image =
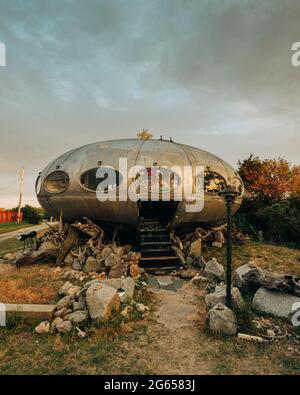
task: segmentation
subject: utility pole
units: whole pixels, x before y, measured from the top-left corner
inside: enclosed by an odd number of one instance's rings
[[[24,167],[22,167],[20,173],[20,182],[19,199],[18,209],[17,218],[17,223],[20,223],[21,218],[21,214],[22,200],[23,188],[24,174],[25,172]]]

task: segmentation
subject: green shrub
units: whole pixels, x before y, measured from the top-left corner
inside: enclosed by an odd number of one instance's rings
[[[239,229],[248,234],[258,241],[261,239],[260,231],[262,232],[263,238],[270,241],[284,243],[292,242],[300,245],[300,198],[295,197],[291,197],[271,204],[267,204],[260,201],[252,200],[248,198],[245,199],[235,219],[235,223]]]
[[[37,208],[33,207],[29,205],[26,205],[26,206],[22,208],[23,216],[23,220],[28,222],[31,224],[38,224],[41,222],[42,218],[42,217]]]

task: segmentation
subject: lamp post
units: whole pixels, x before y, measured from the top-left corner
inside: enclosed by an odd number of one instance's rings
[[[234,202],[239,194],[239,192],[231,186],[229,185],[219,192],[219,195],[225,200],[227,208],[227,260],[226,283],[226,303],[227,307],[231,308],[232,304],[231,288],[232,266],[232,206]]]

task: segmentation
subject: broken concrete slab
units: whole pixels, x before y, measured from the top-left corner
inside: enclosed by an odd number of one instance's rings
[[[158,284],[160,287],[164,287],[167,286],[172,285],[174,284],[173,280],[171,276],[156,276],[156,281],[157,279]]]
[[[183,286],[184,281],[181,279],[177,277],[165,276],[161,275],[159,276],[150,276],[148,279],[148,283],[151,288],[158,290],[158,289],[162,289],[171,291],[175,292]]]
[[[51,320],[53,313],[55,309],[55,305],[39,304],[5,304],[5,308],[6,314],[7,319],[11,318],[17,315],[22,317],[27,320],[38,320],[42,321]]]
[[[268,290],[264,288],[260,288],[255,294],[253,301],[253,306],[257,311],[274,316],[275,317],[284,318],[288,319],[293,313],[293,306],[298,303],[300,306],[300,298],[292,295],[273,291]]]

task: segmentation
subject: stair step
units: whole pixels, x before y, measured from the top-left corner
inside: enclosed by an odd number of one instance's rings
[[[155,218],[148,218],[146,219],[142,218],[139,223],[140,245],[140,251],[142,256],[140,262],[141,267],[151,271],[164,270],[173,270],[181,266],[180,262],[174,251],[170,248],[172,244],[170,240],[169,235],[165,227],[167,223],[162,222]]]
[[[156,236],[150,235],[142,235],[141,238],[141,245],[142,243],[153,242],[163,243],[166,242],[170,242],[169,236],[167,235],[160,235]]]
[[[147,261],[156,260],[161,261],[170,260],[175,258],[176,260],[177,256],[153,256],[151,257],[141,257],[141,260],[139,261]]]
[[[147,257],[160,256],[162,257],[167,256],[171,256],[176,257],[175,252],[174,254],[173,250],[153,249],[149,249],[147,250],[141,250],[142,258]]]
[[[142,246],[146,246],[150,247],[151,245],[158,246],[170,246],[172,244],[171,241],[155,241],[151,240],[146,242],[144,241],[140,243]]]
[[[145,257],[141,258],[140,263],[140,267],[143,268],[151,270],[156,270],[168,268],[172,268],[172,270],[181,266],[179,261],[177,257],[171,256],[166,256],[164,257],[160,256],[158,257]]]
[[[166,233],[166,230],[161,228],[159,229],[140,229],[140,233],[146,234],[157,233],[155,234],[160,233],[163,235],[167,234]]]

